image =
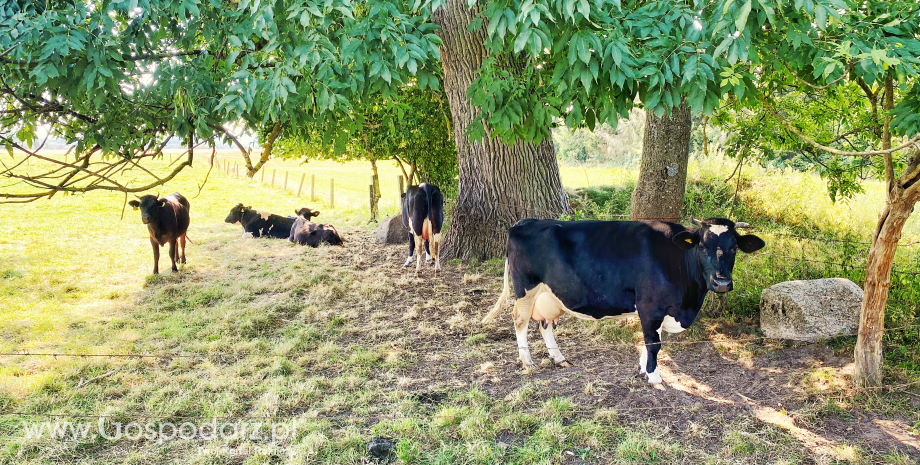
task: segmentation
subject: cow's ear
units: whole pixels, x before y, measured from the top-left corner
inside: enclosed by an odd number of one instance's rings
[[[765,246],[765,242],[762,239],[755,235],[745,235],[741,236],[738,236],[737,242],[739,247],[743,252],[748,253],[752,253],[763,248]]]
[[[700,240],[699,236],[697,234],[687,231],[682,231],[673,236],[672,241],[677,245],[683,249],[688,250],[699,244]]]
[[[138,209],[140,204],[139,201],[135,200],[132,200],[128,202],[128,206],[129,204],[135,210],[137,210]]]
[[[320,212],[318,211],[313,211],[312,214],[312,216],[319,216],[320,214]]]

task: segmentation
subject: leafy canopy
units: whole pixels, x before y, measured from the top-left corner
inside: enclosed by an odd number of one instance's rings
[[[327,128],[322,124],[309,124],[285,127],[275,144],[275,153],[287,158],[328,159],[340,161],[353,160],[397,160],[401,164],[417,167],[418,179],[438,185],[447,193],[455,193],[458,166],[447,99],[443,92],[423,91],[413,84],[402,87],[395,96],[385,98],[380,96],[352,105],[352,112],[346,115],[349,121],[339,122],[339,126],[347,126],[351,120],[359,120],[362,131],[353,134],[349,133],[344,146],[334,147],[343,140],[323,130]]]
[[[0,138],[10,148],[13,136],[33,143],[38,125],[53,124],[55,133],[78,145],[78,155],[97,148],[102,156],[132,157],[139,151],[153,152],[159,143],[173,136],[190,142],[222,136],[221,125],[241,121],[253,128],[310,126],[341,151],[364,129],[363,106],[398,97],[400,90],[412,82],[420,91],[439,90],[441,73],[438,28],[431,15],[442,0],[204,0],[137,0],[43,1],[21,0],[0,5]],[[467,95],[479,109],[478,123],[463,129],[476,138],[490,133],[503,139],[537,141],[547,137],[556,117],[572,128],[614,125],[638,102],[660,116],[684,101],[696,112],[711,113],[726,95],[751,103],[766,87],[760,69],[780,70],[821,83],[855,71],[868,85],[875,85],[886,66],[895,71],[904,96],[894,110],[892,127],[899,134],[915,134],[920,126],[920,93],[912,80],[917,68],[915,3],[907,2],[850,2],[843,0],[684,0],[503,0],[468,4],[479,14],[471,28],[485,28],[487,57]]]
[[[742,156],[753,155],[768,163],[789,163],[801,168],[813,168],[828,180],[828,190],[832,199],[847,198],[862,191],[860,181],[869,177],[885,177],[883,157],[869,154],[843,155],[819,149],[788,129],[787,124],[820,144],[844,152],[864,152],[881,149],[887,126],[895,136],[913,137],[920,132],[920,4],[913,2],[866,2],[849,6],[833,23],[834,27],[823,31],[814,30],[768,31],[760,37],[756,47],[762,57],[759,68],[736,66],[728,80],[749,81],[754,85],[758,98],[746,101],[735,100],[716,115],[712,121],[732,129],[731,153]],[[892,81],[891,109],[886,108],[885,80],[889,75]],[[897,172],[904,168],[904,160],[893,156],[892,165]]]

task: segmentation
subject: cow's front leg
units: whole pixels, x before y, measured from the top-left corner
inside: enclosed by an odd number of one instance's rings
[[[176,262],[178,257],[178,247],[176,238],[172,238],[169,242],[169,250],[168,250],[171,261],[171,270],[176,273],[178,270]]]
[[[403,266],[408,268],[411,265],[415,248],[415,243],[414,234],[411,232],[409,232],[409,254]]]
[[[640,368],[640,373],[646,374],[648,378],[648,382],[654,384],[661,384],[662,380],[658,372],[657,365],[657,357],[661,347],[661,337],[658,331],[661,326],[661,320],[656,321],[642,322],[643,333],[645,344],[643,347],[639,362]]]
[[[563,368],[567,368],[572,366],[572,364],[568,362],[562,354],[554,337],[553,331],[556,325],[556,322],[546,321],[545,320],[537,323],[539,323],[540,330],[546,344],[550,357],[556,366]]]
[[[158,268],[158,264],[160,252],[159,250],[160,244],[152,237],[150,237],[150,241],[153,251],[154,265],[153,274],[159,274]]]
[[[522,363],[525,370],[535,365],[531,357],[528,340],[527,332],[532,313],[532,303],[531,299],[525,297],[516,301],[512,315],[514,322],[519,354],[519,358]]]

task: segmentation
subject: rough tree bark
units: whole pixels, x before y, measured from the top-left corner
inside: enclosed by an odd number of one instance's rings
[[[920,151],[914,151],[913,173],[906,172],[889,194],[886,204],[881,213],[874,238],[869,251],[858,335],[854,354],[855,362],[854,383],[863,386],[876,386],[881,384],[883,376],[882,367],[882,339],[884,331],[885,306],[887,301],[893,261],[904,224],[911,214],[918,199],[920,174],[920,169],[917,165]]]
[[[904,224],[913,211],[915,205],[920,198],[920,150],[915,143],[907,158],[908,163],[900,178],[895,179],[892,153],[884,154],[887,192],[886,204],[880,215],[875,234],[869,251],[857,342],[854,353],[855,364],[854,383],[863,386],[876,386],[881,384],[883,377],[882,364],[882,339],[884,332],[884,318],[893,261]],[[888,112],[894,107],[893,75],[889,72],[885,81],[884,107]],[[883,150],[891,149],[890,115],[883,120],[882,145]]]
[[[692,124],[690,107],[683,101],[680,106],[673,109],[670,116],[657,117],[651,111],[647,111],[642,158],[638,180],[632,195],[630,216],[632,220],[660,220],[676,222],[680,220],[685,192],[690,139]]]
[[[443,248],[442,258],[483,259],[504,255],[507,231],[519,219],[531,217],[547,218],[557,216],[568,211],[568,200],[561,183],[554,148],[550,140],[545,140],[539,145],[518,142],[508,145],[491,138],[487,127],[487,138],[472,143],[464,132],[477,113],[467,96],[467,90],[476,76],[485,56],[485,25],[477,31],[469,31],[469,25],[476,16],[476,10],[468,10],[466,0],[449,0],[434,13],[434,21],[441,26],[439,35],[442,40],[441,53],[445,89],[451,112],[459,165],[459,186],[458,195]]]

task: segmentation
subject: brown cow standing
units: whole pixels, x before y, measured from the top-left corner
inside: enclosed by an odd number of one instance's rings
[[[187,230],[190,222],[189,215],[190,204],[180,193],[174,193],[159,199],[157,195],[147,195],[128,202],[134,209],[141,209],[142,222],[148,226],[150,243],[153,249],[154,263],[153,274],[158,274],[159,249],[162,245],[169,244],[169,254],[172,264],[171,271],[178,271],[176,263],[179,259],[179,252],[177,244],[181,246],[181,263],[186,264],[185,250]]]

